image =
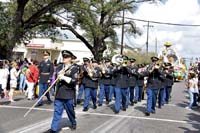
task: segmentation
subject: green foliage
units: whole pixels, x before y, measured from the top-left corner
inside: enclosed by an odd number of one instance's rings
[[[27,43],[29,40],[37,35],[44,37],[49,37],[55,40],[55,36],[59,34],[58,30],[54,27],[60,27],[64,26],[73,33],[81,40],[82,40],[91,51],[97,60],[101,58],[103,52],[106,48],[106,39],[110,39],[112,44],[116,44],[117,40],[115,29],[125,24],[126,31],[133,35],[140,32],[133,21],[128,21],[126,20],[123,24],[121,17],[120,17],[123,10],[126,12],[134,12],[137,8],[134,0],[106,0],[41,0],[17,0],[4,4],[6,5],[0,4],[0,18],[2,21],[0,22],[1,26],[0,33],[0,45],[8,46],[10,50],[18,43],[22,42]],[[80,35],[76,30],[77,27],[80,27],[85,33],[84,35]],[[65,22],[60,19],[65,18]],[[71,2],[73,1],[73,5]]]
[[[126,55],[130,58],[135,58],[136,60],[136,64],[147,63],[151,63],[151,59],[149,59],[153,56],[156,56],[156,53],[149,53],[147,54],[143,52],[139,52],[129,51],[124,53],[126,54],[124,55]]]
[[[74,27],[78,25],[79,26],[80,26],[82,30],[86,31],[85,35],[92,45],[95,43],[95,38],[99,37],[103,39],[110,38],[113,40],[111,41],[116,41],[116,35],[115,28],[116,28],[122,25],[122,23],[121,18],[118,18],[123,10],[127,11],[131,11],[135,10],[136,6],[135,8],[133,1],[129,0],[125,2],[121,1],[115,1],[95,0],[90,0],[92,1],[84,0],[75,0],[73,4],[73,6],[67,7],[74,17]],[[133,26],[132,28],[128,27],[129,31],[134,31],[134,33],[138,33],[136,31],[136,26],[135,28],[134,22],[132,22]]]

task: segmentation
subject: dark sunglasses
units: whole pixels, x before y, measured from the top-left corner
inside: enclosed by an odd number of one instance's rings
[[[63,58],[70,58],[72,56],[67,55],[63,55]]]

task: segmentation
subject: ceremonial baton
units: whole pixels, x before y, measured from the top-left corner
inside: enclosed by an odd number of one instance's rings
[[[35,108],[35,107],[38,103],[48,92],[49,90],[50,92],[50,90],[59,79],[59,77],[56,78],[56,79],[51,85],[44,93],[36,102],[30,109],[29,107],[29,110],[25,113],[24,117],[25,117],[30,113],[33,108]],[[60,74],[64,72],[66,72],[72,69],[74,64],[80,61],[74,61],[76,62],[72,63],[70,67],[69,66],[67,70],[64,68],[59,72]]]
[[[38,103],[48,92],[54,85],[59,79],[58,77],[51,85],[44,93],[37,101],[34,105],[30,108],[29,109],[25,114],[24,117],[25,117],[30,113],[33,108],[35,108],[35,107]]]

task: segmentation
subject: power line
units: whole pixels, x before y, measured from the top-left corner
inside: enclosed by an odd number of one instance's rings
[[[186,24],[175,23],[163,22],[153,21],[141,19],[132,18],[128,17],[125,17],[125,19],[134,20],[138,21],[147,22],[159,24],[168,25],[182,26],[193,27],[200,27],[199,23],[198,25]],[[122,16],[118,16],[116,17],[120,17]]]

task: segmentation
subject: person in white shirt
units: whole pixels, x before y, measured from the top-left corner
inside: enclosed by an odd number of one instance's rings
[[[13,97],[14,90],[17,88],[17,78],[19,75],[20,71],[17,71],[18,67],[18,64],[15,62],[10,63],[12,64],[12,69],[10,71],[10,85],[9,100],[12,102],[14,102]]]
[[[194,72],[190,72],[188,76],[188,82],[187,87],[189,95],[190,101],[189,105],[185,108],[189,109],[193,108],[192,107],[197,105],[196,102],[195,98],[197,97],[194,97],[196,92],[197,94],[198,92],[198,78],[197,80],[196,76]]]
[[[3,94],[4,98],[8,98],[7,89],[6,90],[7,86],[7,81],[9,73],[9,71],[5,66],[4,62],[2,61],[0,61],[0,84],[3,91]]]

